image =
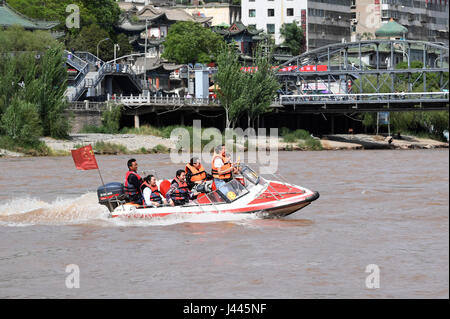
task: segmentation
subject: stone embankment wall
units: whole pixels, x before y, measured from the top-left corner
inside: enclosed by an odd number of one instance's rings
[[[84,111],[80,112],[76,111],[71,111],[66,113],[70,120],[71,128],[71,134],[80,133],[84,126],[101,126],[101,112],[95,111]]]

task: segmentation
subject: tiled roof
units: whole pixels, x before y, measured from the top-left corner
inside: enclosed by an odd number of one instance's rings
[[[37,30],[37,29],[42,30],[48,30],[54,27],[59,24],[59,22],[53,21],[42,21],[36,20],[29,18],[18,12],[3,2],[0,2],[0,27],[8,27],[14,25],[20,25],[26,29]]]
[[[147,5],[141,10],[137,13],[137,17],[141,20],[154,20],[165,15],[168,20],[175,21],[192,21],[196,22],[203,23],[210,21],[213,17],[207,17],[192,15],[188,13],[184,10],[180,8],[156,8],[151,5]]]
[[[408,29],[400,24],[391,19],[388,23],[384,24],[378,29],[374,32],[377,37],[384,37],[399,36],[403,36],[403,35],[408,33]]]

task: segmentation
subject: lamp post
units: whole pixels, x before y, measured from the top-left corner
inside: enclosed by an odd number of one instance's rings
[[[145,34],[145,46],[144,63],[144,71],[143,73],[144,81],[146,89],[148,89],[147,78],[147,73],[146,75],[147,69],[147,52],[148,34],[148,19],[146,19]]]
[[[100,40],[97,45],[97,58],[99,58],[99,46],[101,42],[109,40],[109,38],[105,38],[105,39]]]
[[[115,66],[117,64],[116,59],[116,48],[118,52],[119,50],[120,52],[120,48],[119,44],[114,44],[114,62]]]

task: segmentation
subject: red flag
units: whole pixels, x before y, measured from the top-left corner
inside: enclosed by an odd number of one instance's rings
[[[94,153],[91,144],[87,146],[83,147],[76,150],[71,150],[72,156],[75,163],[76,168],[80,170],[85,170],[98,169],[98,167]]]

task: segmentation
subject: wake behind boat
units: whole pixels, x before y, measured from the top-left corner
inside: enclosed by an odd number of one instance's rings
[[[135,219],[162,217],[172,215],[215,213],[249,214],[256,213],[261,216],[267,218],[283,217],[293,213],[307,206],[319,197],[319,193],[299,186],[279,181],[266,180],[249,167],[244,165],[240,175],[221,187],[209,193],[199,195],[197,199],[181,206],[146,207],[128,203],[123,184],[119,183],[110,183],[98,188],[97,192],[99,203],[108,207],[111,217],[131,218]],[[161,190],[164,196],[165,192]]]

